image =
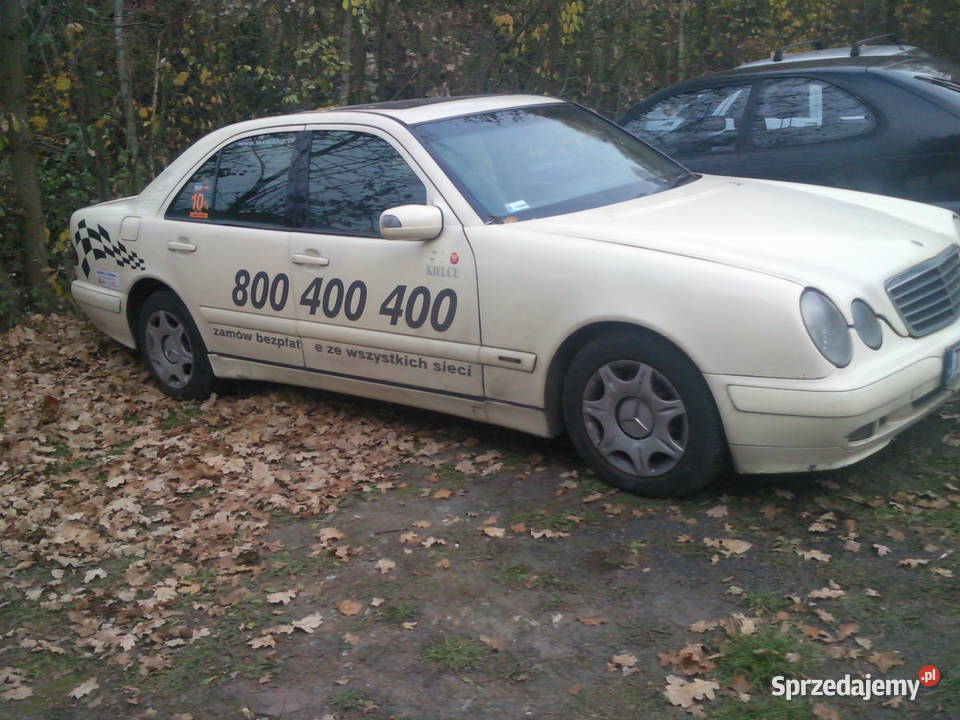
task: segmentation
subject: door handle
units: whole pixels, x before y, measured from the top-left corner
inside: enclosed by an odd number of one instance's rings
[[[291,256],[292,261],[296,264],[304,265],[329,266],[329,259],[318,255],[313,255],[296,253]]]
[[[197,251],[196,245],[191,243],[178,241],[168,241],[167,246],[169,250],[188,253]]]

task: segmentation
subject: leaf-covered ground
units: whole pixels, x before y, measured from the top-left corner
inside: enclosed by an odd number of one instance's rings
[[[36,318],[0,338],[0,718],[374,718],[378,719],[708,717],[726,719],[960,717],[960,672],[957,541],[960,534],[960,416],[950,405],[868,461],[845,471],[807,476],[734,479],[679,503],[649,501],[614,492],[593,480],[563,441],[548,442],[448,417],[294,388],[261,384],[237,385],[201,404],[172,402],[154,389],[136,357],[73,318]],[[772,698],[769,678],[916,678],[920,666],[938,665],[943,680],[916,699]]]

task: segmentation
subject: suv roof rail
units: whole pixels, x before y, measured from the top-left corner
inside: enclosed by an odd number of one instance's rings
[[[858,57],[861,53],[861,46],[882,40],[888,40],[893,44],[898,46],[902,49],[904,48],[895,33],[888,33],[870,37],[853,42],[850,52],[850,57]]]
[[[790,49],[807,45],[812,45],[815,50],[820,50],[825,49],[821,40],[809,40],[790,44],[777,48],[773,54],[772,59],[773,62],[781,62],[783,59],[783,55],[784,51]]]

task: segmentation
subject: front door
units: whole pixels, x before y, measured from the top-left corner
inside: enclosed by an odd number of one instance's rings
[[[385,132],[369,127],[311,126],[307,164],[303,174],[305,202],[299,229],[290,236],[292,290],[307,368],[325,373],[414,389],[478,398],[483,396],[483,378],[479,358],[480,332],[474,257],[459,222],[434,187],[397,142]],[[445,227],[438,237],[425,241],[385,240],[379,235],[380,212],[404,204],[433,204],[442,209]]]

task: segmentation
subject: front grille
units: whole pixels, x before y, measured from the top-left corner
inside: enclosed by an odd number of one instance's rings
[[[948,249],[934,257],[907,270],[888,280],[885,284],[886,291],[904,322],[911,336],[920,337],[927,335],[953,322],[960,314],[960,248],[952,244]]]

